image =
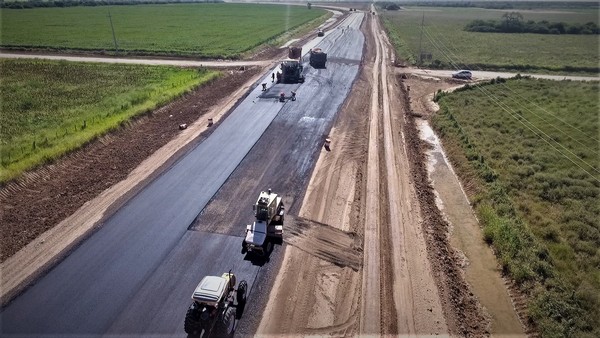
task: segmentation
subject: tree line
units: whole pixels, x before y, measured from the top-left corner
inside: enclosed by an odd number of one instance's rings
[[[532,20],[524,21],[522,15],[517,12],[510,12],[503,15],[501,20],[473,20],[465,26],[464,30],[472,32],[514,33],[556,34],[600,34],[599,26],[593,22],[589,22],[584,24],[574,23],[571,24],[562,22],[551,22],[544,20],[536,22]]]
[[[87,6],[127,5],[156,4],[179,3],[218,3],[225,2],[222,0],[39,0],[17,1],[10,1],[0,0],[0,8],[20,9],[24,9],[46,7],[64,7]]]

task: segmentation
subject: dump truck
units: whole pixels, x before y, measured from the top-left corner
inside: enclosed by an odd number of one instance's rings
[[[249,252],[254,252],[263,256],[267,255],[271,252],[273,243],[273,238],[277,239],[281,239],[283,234],[283,229],[284,215],[285,211],[282,199],[280,196],[274,193],[270,189],[266,191],[262,191],[253,207],[255,218],[253,224],[246,226],[246,232],[242,244],[242,254]]]
[[[322,51],[321,48],[314,48],[310,50],[310,55],[309,64],[314,68],[326,68],[327,54]]]
[[[189,336],[205,337],[211,334],[214,328],[218,330],[218,336],[230,336],[234,333],[237,308],[245,306],[248,286],[245,280],[240,281],[236,289],[236,277],[230,271],[219,276],[207,276],[203,278],[197,286],[192,295],[192,302],[187,311],[184,322],[184,330]]]
[[[292,46],[288,47],[288,58],[291,59],[295,59],[300,60],[302,56],[302,48],[300,47],[295,46]]]

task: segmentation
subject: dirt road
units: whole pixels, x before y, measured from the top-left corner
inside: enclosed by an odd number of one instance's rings
[[[401,93],[392,71],[387,66],[392,60],[387,42],[378,22],[368,17],[362,28],[367,38],[364,66],[348,101],[341,111],[330,137],[333,141],[332,152],[322,151],[307,191],[300,215],[352,233],[359,239],[355,244],[362,244],[363,266],[357,271],[329,263],[308,250],[290,246],[286,250],[282,268],[275,282],[257,334],[394,334],[427,335],[455,333],[447,327],[442,302],[429,261],[415,188],[411,181],[410,161],[402,131],[406,111],[399,97]]]
[[[428,146],[420,140],[415,117],[429,111],[429,94],[440,87],[440,82],[417,79],[404,83],[395,70],[388,67],[394,57],[378,22],[368,17],[362,28],[366,36],[366,52],[361,73],[329,136],[333,140],[331,152],[322,150],[303,202],[300,215],[346,232],[356,240],[348,248],[362,252],[362,266],[356,271],[349,267],[336,265],[311,250],[311,239],[297,242],[293,237],[285,240],[293,245],[286,248],[281,270],[276,279],[257,334],[408,335],[498,336],[524,333],[490,252],[473,229],[469,230],[470,241],[466,252],[474,262],[465,275],[465,255],[453,246],[463,250],[455,236],[450,240],[451,228],[445,215],[438,207],[428,172],[425,152]],[[461,196],[460,185],[446,185],[442,196]],[[468,203],[451,204],[458,209],[451,218],[455,223],[459,214],[469,212]],[[443,83],[442,89],[458,85],[451,80]],[[423,89],[408,93],[407,85]]]

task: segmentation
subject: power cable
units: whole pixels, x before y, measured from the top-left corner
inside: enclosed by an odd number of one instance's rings
[[[505,103],[501,102],[495,95],[479,85],[474,85],[490,99],[496,103],[499,107],[505,111],[512,117],[522,124],[538,137],[544,141],[564,157],[570,161],[597,181],[600,182],[600,180],[593,175],[551,143],[545,138],[540,135],[540,133],[556,143],[579,160],[584,163],[595,171],[600,173],[600,171],[585,161],[558,142],[553,139],[540,129],[524,117],[520,116],[514,112],[512,112],[507,108]],[[424,31],[427,38],[434,46],[449,62],[455,69],[458,69],[456,62],[446,53],[442,49],[432,36],[430,32],[425,28]],[[538,129],[537,133],[534,129]],[[442,46],[443,43],[439,42]],[[528,126],[525,122],[529,124]]]

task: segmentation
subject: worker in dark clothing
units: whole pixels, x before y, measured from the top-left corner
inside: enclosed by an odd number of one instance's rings
[[[296,93],[295,91],[291,91],[291,100],[294,101],[296,100]]]
[[[266,91],[267,89],[267,83],[262,83],[262,91]]]
[[[272,73],[272,82],[276,81],[275,80],[275,73]]]

